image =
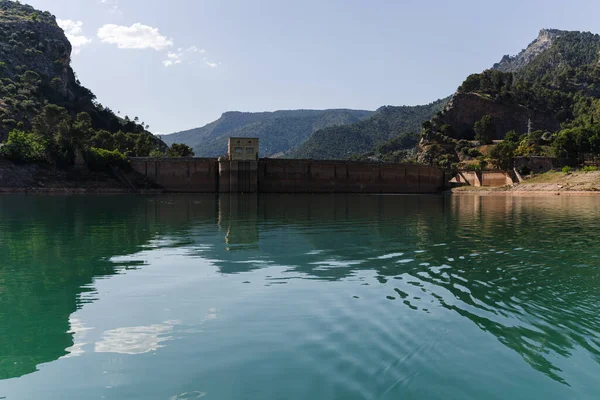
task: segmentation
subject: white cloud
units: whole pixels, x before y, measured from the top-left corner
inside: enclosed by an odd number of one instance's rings
[[[86,36],[82,35],[83,31],[83,21],[64,20],[58,19],[57,22],[60,27],[64,30],[67,38],[71,44],[73,48],[73,54],[75,55],[79,54],[82,48],[89,44],[92,40]]]
[[[182,60],[178,60],[180,59],[176,60],[165,60],[163,61],[163,65],[166,67],[175,66],[173,65],[181,64],[182,62]]]
[[[107,5],[109,7],[108,10],[109,13],[115,15],[122,15],[122,11],[121,11],[117,0],[100,0],[100,3]]]
[[[211,61],[206,58],[203,58],[204,63],[211,68],[216,68],[221,64],[216,62]]]
[[[164,51],[173,46],[173,41],[160,34],[158,28],[154,28],[140,23],[136,23],[129,27],[112,24],[107,24],[98,29],[97,35],[100,40],[105,43],[114,44],[121,49],[153,49],[157,51]]]
[[[203,54],[205,51],[204,49],[200,49],[196,46],[191,46],[186,49],[182,48],[179,48],[175,51],[169,51],[166,55],[167,59],[162,62],[165,67],[170,67],[176,65],[181,64],[188,59],[190,54],[197,53]]]
[[[64,20],[58,19],[57,22],[60,27],[67,33],[74,34],[78,34],[82,33],[82,29],[83,23],[82,21]]]
[[[197,48],[199,47],[194,46],[190,46],[190,47],[186,49],[186,52],[193,53],[199,53],[203,54],[206,53],[206,50],[202,49]]]
[[[205,50],[193,45],[186,48],[181,47],[171,51],[174,45],[173,40],[164,36],[160,33],[158,28],[154,28],[140,23],[136,23],[129,27],[112,24],[107,24],[98,29],[97,35],[100,40],[105,43],[114,44],[121,49],[153,49],[161,52],[165,52],[162,64],[166,67],[172,67],[188,61],[195,54],[206,54]],[[202,60],[204,64],[211,68],[216,68],[221,64],[209,60],[203,56]],[[103,3],[107,3],[112,0],[102,0]]]

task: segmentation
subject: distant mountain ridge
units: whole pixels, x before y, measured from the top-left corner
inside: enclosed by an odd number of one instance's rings
[[[314,133],[307,141],[291,152],[290,157],[296,158],[319,159],[345,159],[371,151],[377,146],[397,137],[419,132],[422,123],[430,119],[444,108],[449,98],[447,98],[438,100],[430,104],[418,106],[385,106],[380,108],[368,118],[350,125],[328,127]]]
[[[280,110],[272,112],[259,112],[255,113],[234,111],[226,112],[217,120],[201,127],[162,136],[166,144],[179,143],[185,143],[194,149],[196,156],[205,157],[213,157],[226,154],[228,137],[236,136],[241,137],[258,137],[260,141],[260,155],[265,156],[278,156],[288,152],[296,147],[306,140],[317,130],[331,126],[351,124],[373,115],[373,111],[344,109],[329,109],[327,110]]]

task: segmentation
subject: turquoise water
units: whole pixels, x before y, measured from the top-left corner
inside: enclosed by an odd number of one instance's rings
[[[550,197],[546,198],[407,196],[272,196],[250,197],[181,196],[165,197],[121,196],[35,196],[15,195],[0,197],[0,398],[13,399],[500,399],[600,399],[600,197]]]

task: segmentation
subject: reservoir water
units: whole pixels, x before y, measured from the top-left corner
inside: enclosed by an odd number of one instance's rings
[[[0,399],[159,399],[596,399],[600,398],[600,197],[352,196],[46,196],[0,196]]]

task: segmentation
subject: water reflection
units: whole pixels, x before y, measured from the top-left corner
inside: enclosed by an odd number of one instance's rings
[[[173,327],[179,324],[179,321],[165,321],[164,323],[145,326],[127,327],[104,331],[102,340],[95,343],[94,351],[98,353],[141,354],[152,352],[164,346],[164,343],[172,339],[170,335],[173,331]]]
[[[326,291],[330,283],[344,281],[352,286],[377,285],[380,297],[406,310],[428,316],[438,308],[487,332],[537,370],[558,382],[569,384],[557,363],[582,348],[600,364],[600,317],[597,312],[600,301],[600,262],[596,232],[600,206],[598,198],[552,198],[391,196],[208,196],[138,197],[50,197],[18,196],[0,197],[0,359],[0,380],[34,372],[38,365],[66,356],[82,355],[86,350],[134,355],[154,351],[168,344],[181,321],[166,321],[148,325],[116,328],[102,333],[102,339],[91,343],[88,335],[93,328],[71,316],[79,308],[96,299],[94,280],[145,267],[135,256],[141,252],[167,248],[180,249],[188,257],[209,260],[225,278],[269,268],[269,275],[261,278],[266,286],[299,279],[316,281]]]

